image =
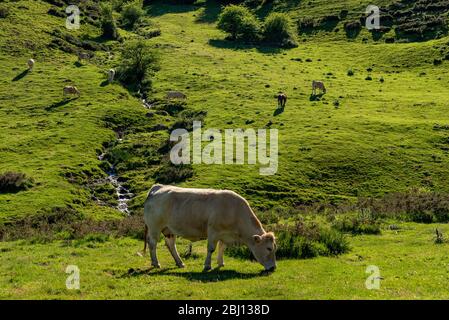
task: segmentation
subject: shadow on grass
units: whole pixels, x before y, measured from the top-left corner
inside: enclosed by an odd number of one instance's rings
[[[56,102],[49,106],[44,109],[47,111],[51,111],[55,109],[59,108],[68,104],[74,100],[76,100],[79,98],[73,98],[69,99],[64,99],[58,102]]]
[[[221,12],[222,9],[219,3],[218,5],[216,0],[206,0],[204,7],[204,10],[197,16],[196,21],[198,23],[213,23],[217,21],[218,17]]]
[[[186,272],[174,271],[179,269],[174,267],[172,268],[164,268],[159,270],[154,268],[142,269],[131,269],[119,277],[124,278],[129,277],[150,276],[163,275],[181,277],[191,281],[212,282],[224,281],[232,279],[249,279],[257,277],[266,276],[272,274],[264,271],[255,273],[243,273],[233,270],[221,270],[216,268],[209,272]]]
[[[245,43],[226,40],[218,39],[211,39],[208,43],[212,46],[216,48],[228,49],[233,50],[246,50],[255,48],[255,49],[261,53],[266,54],[277,54],[283,51],[284,49],[276,47],[265,46],[261,46],[254,44],[249,44]]]
[[[78,68],[83,66],[83,64],[81,62],[77,61],[75,63],[74,61],[74,66],[76,66]]]
[[[107,80],[103,80],[105,81],[101,82],[100,87],[104,87],[108,85],[109,83],[109,81]]]
[[[158,0],[154,1],[149,5],[145,7],[145,8],[147,12],[150,17],[157,17],[162,16],[166,14],[177,14],[189,12],[197,10],[198,6],[192,5],[184,5],[168,4],[167,5],[166,0]]]
[[[283,113],[285,109],[284,107],[279,107],[274,111],[273,116],[277,116]]]
[[[319,93],[321,94],[311,94],[309,98],[310,101],[320,101],[321,99],[324,95],[324,93]]]
[[[29,72],[29,70],[27,69],[25,70],[11,80],[14,82],[18,81],[20,80],[26,76]]]

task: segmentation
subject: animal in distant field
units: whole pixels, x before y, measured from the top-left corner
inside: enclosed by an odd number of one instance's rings
[[[169,91],[166,96],[166,99],[179,99],[183,100],[187,99],[187,96],[181,92],[175,91]]]
[[[79,98],[80,94],[80,91],[74,86],[65,86],[63,90],[63,95],[65,96],[69,94],[76,94]]]
[[[29,59],[27,63],[28,67],[28,70],[31,71],[33,70],[35,64],[35,60],[33,59]]]
[[[116,74],[116,71],[114,69],[110,69],[108,72],[108,82],[111,83],[113,82]]]
[[[204,271],[210,271],[212,255],[218,244],[218,254],[217,259],[218,267],[224,266],[223,254],[226,245],[246,244],[258,262],[263,265],[266,271],[274,271],[276,264],[275,256],[276,246],[274,234],[270,232],[266,232],[247,201],[235,192],[227,190],[199,189],[182,188],[174,186],[156,184],[151,187],[144,205],[145,241],[144,252],[148,243],[150,250],[152,267],[160,268],[156,250],[161,232],[165,237],[165,242],[178,267],[183,268],[184,264],[177,251],[175,243],[177,235],[192,241],[207,239],[207,255],[204,266]]]
[[[323,82],[314,80],[312,83],[312,94],[315,95],[316,95],[316,90],[318,89],[324,93],[326,93],[326,88]]]
[[[285,108],[287,101],[287,95],[284,93],[279,93],[277,96],[278,103],[278,107],[281,108]]]
[[[89,53],[85,52],[79,52],[78,55],[78,62],[80,62],[81,64],[82,60],[89,60],[91,57]]]

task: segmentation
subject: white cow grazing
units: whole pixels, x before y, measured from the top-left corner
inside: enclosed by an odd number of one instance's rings
[[[169,91],[166,96],[166,99],[180,99],[184,100],[187,99],[187,96],[181,92],[175,91]]]
[[[31,71],[33,70],[35,64],[35,60],[33,59],[29,59],[27,63],[28,67],[28,70]]]
[[[225,245],[245,244],[251,250],[258,262],[262,264],[267,271],[272,271],[276,268],[275,254],[276,246],[274,234],[270,232],[266,232],[245,199],[234,192],[226,190],[200,189],[192,189],[158,184],[153,186],[150,190],[144,206],[145,236],[144,252],[147,240],[150,250],[152,266],[159,268],[160,266],[157,258],[156,249],[160,234],[164,234],[167,246],[178,267],[184,267],[175,245],[176,235],[192,241],[207,239],[207,255],[203,271],[211,270],[211,257],[218,244],[218,255],[217,260],[219,268],[224,266],[223,256]]]
[[[113,82],[115,77],[116,71],[114,69],[110,69],[108,72],[108,82],[111,83]]]
[[[75,95],[80,96],[80,91],[74,86],[67,86],[65,87],[64,87],[63,91],[63,95],[65,96],[69,94],[77,94]]]

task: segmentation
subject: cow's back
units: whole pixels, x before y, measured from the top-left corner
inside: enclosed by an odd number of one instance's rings
[[[222,190],[181,188],[173,186],[166,186],[156,185],[150,190],[149,195],[145,204],[145,222],[151,227],[151,225],[159,226],[160,228],[167,227],[175,234],[193,240],[197,240],[207,238],[208,225],[221,230],[234,229],[238,222],[239,215],[247,204],[245,200],[232,191]]]

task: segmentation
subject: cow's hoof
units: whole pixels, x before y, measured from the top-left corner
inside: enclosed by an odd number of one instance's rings
[[[207,272],[211,270],[212,269],[211,266],[205,266],[203,270],[203,272]]]
[[[155,268],[160,269],[161,267],[161,265],[159,264],[152,264],[152,268]]]
[[[185,268],[185,266],[182,262],[182,264],[177,264],[177,267],[180,268]]]
[[[223,263],[221,264],[220,264],[216,267],[219,269],[225,266],[225,264]]]

